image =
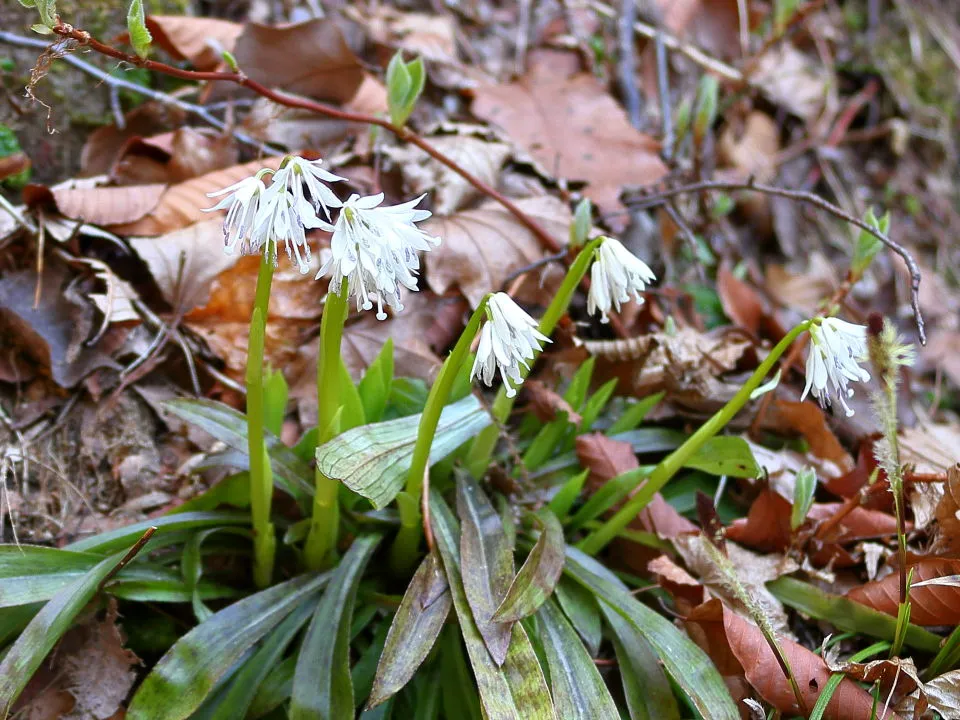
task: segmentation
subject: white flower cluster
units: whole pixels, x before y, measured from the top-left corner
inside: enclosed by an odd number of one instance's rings
[[[492,384],[496,370],[500,371],[508,398],[516,395],[516,387],[524,381],[519,367],[529,368],[528,361],[534,359],[535,353],[542,350],[541,342],[552,342],[538,331],[536,321],[525,312],[505,293],[499,292],[490,296],[487,301],[488,318],[482,327],[475,361],[471,373],[471,380],[478,375],[487,386]]]
[[[348,294],[356,299],[358,309],[372,309],[371,295],[376,297],[379,319],[386,319],[383,304],[402,310],[400,286],[416,291],[420,251],[427,251],[440,242],[414,225],[430,217],[430,211],[414,209],[424,197],[394,206],[383,206],[383,194],[367,197],[352,196],[342,203],[326,184],[345,180],[321,168],[321,160],[309,161],[289,155],[274,174],[269,187],[262,179],[271,172],[267,170],[207,196],[223,198],[210,211],[225,209],[227,214],[223,227],[225,250],[229,255],[238,250],[243,254],[267,252],[276,259],[278,245],[282,241],[290,259],[303,274],[309,271],[311,256],[306,237],[306,229],[320,228],[332,233],[330,258],[322,266],[316,278],[331,274],[331,290],[339,293],[343,280],[347,280]],[[340,209],[335,224],[331,224],[331,209]]]
[[[637,302],[642,304],[644,300],[641,294],[647,285],[655,281],[656,277],[652,271],[645,263],[630,252],[618,241],[612,238],[605,238],[599,248],[591,270],[591,284],[588,296],[588,313],[595,314],[599,309],[602,323],[609,322],[608,314],[613,306],[619,312],[622,303],[630,301],[631,295]]]
[[[870,380],[870,374],[858,364],[867,357],[867,339],[865,326],[853,324],[836,318],[826,318],[813,321],[809,331],[811,340],[806,365],[806,384],[801,397],[801,402],[811,391],[824,407],[830,405],[833,398],[839,400],[849,418],[855,412],[847,405],[846,398],[853,396],[853,389],[848,386],[850,382],[865,382]]]

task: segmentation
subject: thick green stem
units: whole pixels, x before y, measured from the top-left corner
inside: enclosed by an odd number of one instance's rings
[[[605,239],[601,237],[593,240],[585,245],[569,268],[560,287],[539,323],[539,332],[550,338],[561,317],[565,314],[580,283],[590,266],[596,251]],[[508,397],[504,388],[500,388],[491,409],[495,423],[481,431],[473,441],[466,459],[466,467],[474,477],[482,477],[488,466],[499,435],[499,426],[507,420],[513,407],[516,397]],[[527,368],[520,367],[521,376],[525,378],[529,372]]]
[[[473,314],[455,346],[445,361],[430,391],[422,415],[404,492],[398,496],[398,507],[401,518],[401,527],[391,549],[393,565],[398,570],[408,567],[415,561],[419,547],[422,519],[419,507],[419,499],[423,490],[424,476],[428,470],[429,454],[439,420],[454,383],[462,367],[469,359],[470,349],[486,313],[488,296],[485,296]]]
[[[759,386],[781,356],[797,337],[809,328],[810,321],[804,321],[792,329],[772,350],[746,383],[729,402],[656,467],[644,484],[622,508],[599,528],[578,544],[579,549],[591,555],[595,554],[603,548],[636,517],[637,513],[642,510],[674,475],[704,443],[722,430],[750,399],[751,394]]]
[[[318,357],[317,385],[318,397],[318,447],[338,434],[338,417],[340,409],[340,353],[343,328],[348,312],[348,285],[344,278],[338,293],[336,288],[329,288],[321,323],[320,345]],[[305,563],[310,570],[323,569],[335,545],[339,529],[338,481],[327,477],[317,469],[315,473],[315,492],[312,519],[304,550]]]
[[[272,493],[272,475],[270,471],[264,436],[264,392],[263,369],[265,334],[268,309],[274,266],[269,243],[260,262],[250,327],[246,373],[247,401],[247,429],[251,512],[254,535],[254,552],[253,573],[255,585],[262,588],[271,585],[275,548],[274,528],[270,520]]]

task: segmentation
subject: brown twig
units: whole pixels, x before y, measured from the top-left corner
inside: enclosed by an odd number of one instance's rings
[[[439,151],[420,136],[407,128],[394,125],[388,120],[377,116],[338,109],[322,103],[305,98],[291,96],[271,89],[239,72],[199,71],[181,69],[162,62],[142,58],[129,54],[95,39],[88,32],[60,22],[51,29],[58,36],[70,39],[101,54],[138,67],[185,80],[197,81],[228,82],[244,87],[277,104],[288,107],[301,109],[342,121],[378,126],[390,132],[399,139],[414,145],[462,177],[481,193],[497,201],[534,235],[545,249],[555,253],[560,251],[560,245],[545,229],[500,192],[468,171],[451,158]]]
[[[107,583],[128,564],[129,564],[143,548],[157,530],[158,526],[151,526],[144,533],[120,560],[98,584],[97,593],[101,592]]]
[[[640,209],[664,204],[671,198],[682,195],[707,191],[728,191],[747,190],[785,198],[812,205],[831,214],[872,235],[904,260],[911,277],[911,305],[915,319],[921,344],[926,345],[925,327],[919,304],[919,287],[921,279],[921,272],[915,260],[908,250],[884,233],[812,192],[794,190],[757,183],[751,178],[744,182],[707,180],[649,191],[642,189],[638,195],[624,200],[626,204]]]

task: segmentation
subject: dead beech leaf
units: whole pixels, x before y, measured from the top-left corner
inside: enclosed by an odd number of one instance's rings
[[[960,669],[947,672],[933,679],[924,685],[923,692],[930,706],[946,718],[960,717]]]
[[[533,234],[500,205],[491,201],[476,209],[463,211],[449,216],[432,218],[420,227],[432,235],[441,237],[443,242],[426,256],[427,278],[431,289],[439,295],[457,286],[475,308],[486,293],[500,289],[510,273],[542,258],[545,252]],[[572,214],[563,202],[551,195],[515,201],[521,209],[536,220],[562,245],[566,243]]]
[[[917,473],[937,473],[944,472],[960,461],[960,426],[956,423],[919,423],[911,428],[904,428],[901,432],[900,440],[901,460],[904,464],[912,464]]]
[[[826,415],[818,405],[813,403],[789,401],[778,397],[771,403],[765,416],[764,427],[785,434],[797,433],[805,439],[810,448],[805,458],[817,469],[819,474],[826,478],[836,477],[851,471],[854,467],[853,459],[840,442],[828,424]]]
[[[911,658],[891,658],[871,661],[866,663],[850,662],[831,663],[828,659],[828,665],[832,671],[845,673],[849,677],[858,681],[870,683],[879,682],[883,693],[882,697],[887,697],[892,690],[894,697],[902,697],[911,693],[923,685],[919,678],[914,662]]]
[[[269,87],[280,88],[290,92],[336,103],[345,103],[353,97],[364,81],[365,73],[363,66],[348,45],[341,30],[333,19],[315,19],[279,28],[249,22],[236,41],[234,54],[239,65],[248,77]],[[296,49],[295,61],[291,62],[291,49]]]
[[[154,238],[130,238],[129,243],[140,258],[146,263],[166,302],[179,313],[186,313],[195,308],[204,306],[209,299],[211,284],[219,274],[236,264],[238,256],[223,253],[222,220],[211,218],[206,221]]]
[[[687,618],[688,628],[691,624],[698,626],[699,632],[691,632],[692,636],[717,663],[724,675],[732,674],[737,666],[757,693],[766,701],[786,716],[801,715],[793,690],[779,666],[772,650],[757,627],[727,608],[718,600],[714,599],[693,610]],[[781,637],[779,643],[797,681],[807,712],[813,708],[832,674],[822,658],[790,639]],[[874,702],[873,697],[851,680],[844,678],[836,689],[823,716],[827,720],[870,720]],[[885,720],[892,720],[898,716],[880,706],[877,716]]]
[[[769,265],[766,270],[766,290],[779,304],[796,310],[808,318],[816,315],[824,301],[831,297],[839,286],[841,281],[834,264],[821,253],[815,252],[810,255],[805,272],[794,272],[782,265]]]
[[[524,398],[529,402],[529,407],[540,422],[549,422],[555,419],[561,414],[565,414],[568,421],[575,425],[579,425],[582,418],[561,395],[541,381],[535,380],[526,380],[523,386]]]
[[[937,524],[934,547],[938,554],[955,554],[960,548],[960,466],[955,465],[947,470],[947,480],[942,486],[943,491],[935,510],[934,515]]]
[[[399,164],[406,186],[414,196],[433,190],[434,209],[437,215],[450,215],[478,197],[480,193],[460,175],[412,145],[384,147],[383,152]],[[510,154],[510,147],[503,143],[493,142],[468,134],[434,136],[429,140],[433,146],[478,178],[490,185],[496,185],[499,170]]]
[[[708,599],[704,586],[684,569],[675,563],[669,556],[664,554],[650,561],[647,565],[647,571],[655,576],[659,585],[672,595],[677,606],[677,611],[682,615],[687,615],[693,608],[698,606]]]
[[[125,126],[122,130],[114,124],[105,125],[94,130],[87,138],[82,150],[80,161],[81,169],[80,176],[86,178],[109,174],[129,142],[134,139],[150,137],[169,132],[182,125],[186,118],[185,112],[173,106],[147,101],[124,115]]]
[[[911,609],[911,622],[921,626],[944,625],[955,625],[960,623],[960,587],[936,585],[930,585],[910,589]],[[893,573],[880,580],[872,581],[848,592],[846,597],[895,617],[898,611],[899,599],[899,573]],[[960,574],[960,560],[930,557],[910,565],[914,570],[913,581],[917,582],[950,575]]]
[[[169,187],[160,195],[159,200],[149,212],[132,221],[120,221],[108,224],[112,232],[125,235],[153,236],[166,234],[210,218],[203,210],[215,204],[206,194],[222,189],[254,174],[263,167],[277,168],[282,158],[271,157],[214,171]],[[134,191],[136,188],[116,188],[117,190]]]
[[[756,110],[748,113],[741,126],[736,123],[731,123],[726,126],[720,136],[717,149],[721,162],[743,172],[746,176],[754,176],[758,182],[767,182],[773,179],[776,170],[775,157],[780,149],[780,130],[776,122],[767,114]]]
[[[58,210],[65,217],[103,226],[120,225],[137,221],[143,218],[157,206],[166,189],[165,184],[154,184],[120,187],[90,186],[86,183],[73,181],[69,181],[52,187],[47,190]]]
[[[179,61],[187,60],[199,71],[215,70],[223,61],[221,51],[233,52],[237,39],[245,28],[241,24],[215,18],[159,15],[151,15],[146,18],[146,24],[153,37],[153,42]]]
[[[730,59],[740,56],[738,3],[734,0],[655,0],[655,5],[663,15],[662,23],[674,34],[689,39],[696,45],[719,57]]]
[[[472,107],[474,114],[503,128],[513,141],[539,164],[544,173],[571,181],[587,182],[584,193],[604,211],[620,211],[619,195],[624,185],[644,186],[654,183],[666,174],[666,167],[658,157],[658,142],[632,128],[622,107],[591,73],[580,73],[570,76],[557,70],[561,65],[549,53],[544,60],[532,64],[527,74],[517,82],[509,84],[487,84],[476,89]]]

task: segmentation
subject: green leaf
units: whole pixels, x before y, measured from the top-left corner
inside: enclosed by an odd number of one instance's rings
[[[553,454],[558,442],[562,439],[570,424],[565,413],[559,413],[559,416],[541,427],[537,434],[531,442],[523,456],[523,464],[530,471],[534,471],[540,468]]]
[[[44,602],[18,606],[5,609],[0,614],[0,648],[4,648],[17,637],[43,607]],[[0,660],[3,656],[3,651],[0,649]]]
[[[592,225],[592,206],[589,198],[583,198],[578,204],[574,213],[574,218],[570,228],[569,246],[572,248],[581,248],[587,241]]]
[[[464,653],[464,647],[458,626],[449,623],[441,635],[439,656],[440,674],[442,686],[442,703],[445,717],[450,718],[462,717],[466,720],[483,720],[479,694]]]
[[[143,682],[134,697],[127,713],[128,720],[178,720],[189,717],[250,648],[270,632],[302,603],[310,603],[329,580],[330,574],[305,574],[229,605],[186,634],[163,656]]]
[[[366,423],[365,411],[361,395],[352,380],[349,371],[341,357],[340,368],[340,375],[342,411],[340,422],[340,431],[343,432]]]
[[[627,471],[609,480],[597,490],[567,523],[568,529],[575,530],[598,517],[625,498],[650,474],[652,468],[648,466],[642,466]]]
[[[457,537],[459,530],[456,520],[440,494],[431,491],[430,501],[432,510],[431,516],[435,538],[443,563],[461,630],[477,683],[486,720],[532,720],[551,719],[556,717],[552,708],[546,683],[527,635],[519,623],[514,624],[514,635],[504,664],[500,668],[494,663],[474,620],[463,586]]]
[[[476,481],[466,473],[459,473],[457,479],[457,506],[462,525],[460,544],[461,568],[463,587],[477,627],[495,663],[499,666],[504,664],[512,634],[511,623],[495,621],[493,616],[505,597],[514,574],[513,553],[498,513]]]
[[[152,39],[152,36],[145,24],[145,16],[143,0],[132,0],[127,15],[127,22],[131,45],[139,57],[144,58],[147,56]]]
[[[594,596],[588,589],[565,577],[561,578],[555,590],[555,596],[560,606],[585,644],[592,657],[598,655],[602,637],[602,624],[599,606]]]
[[[191,399],[179,398],[164,403],[164,408],[178,417],[209,433],[246,459],[248,453],[246,420],[244,415],[225,404],[203,399]],[[265,435],[265,442],[270,458],[276,485],[299,501],[306,497],[312,497],[314,490],[312,469],[298,458],[276,435],[268,431]],[[244,465],[238,468],[245,470],[249,467]]]
[[[536,615],[549,670],[552,693],[558,716],[566,720],[594,720],[598,718],[618,718],[619,714],[615,704],[592,659],[563,614],[553,601],[547,601],[539,609]]]
[[[794,499],[791,511],[791,529],[795,531],[803,524],[813,502],[817,484],[817,477],[815,471],[809,467],[804,467],[797,473],[795,478]]]
[[[596,361],[595,357],[591,356],[587,361],[583,363],[574,375],[569,386],[563,396],[564,400],[575,410],[579,412],[582,408],[588,392]]]
[[[56,0],[19,0],[21,5],[28,8],[37,8],[42,22],[42,26],[46,31],[41,34],[49,34],[50,30],[56,23],[57,12],[56,5]],[[43,32],[34,26],[34,29],[38,32]]]
[[[181,560],[181,573],[187,590],[190,595],[190,601],[197,621],[201,623],[213,615],[212,611],[204,605],[200,590],[200,582],[203,571],[201,548],[204,541],[211,535],[221,531],[249,537],[249,532],[246,528],[218,527],[198,532],[184,544]]]
[[[59,574],[64,573],[83,574],[103,559],[102,555],[41,546],[9,544],[11,545],[0,545],[0,579],[30,574],[36,575],[45,574]],[[0,598],[6,589],[0,583]]]
[[[694,139],[698,146],[702,143],[703,139],[716,120],[719,89],[719,84],[717,78],[709,74],[704,74],[701,78],[697,95],[697,104],[693,127]]]
[[[123,557],[122,551],[102,560],[88,572],[61,589],[49,601],[31,620],[0,662],[0,717],[8,717],[18,696],[39,666],[59,639],[69,628],[77,615],[95,595],[99,585],[117,565]]]
[[[782,577],[765,584],[778,600],[791,607],[820,620],[827,620],[841,630],[865,635],[891,641],[895,639],[897,622],[895,618],[861,604],[843,596],[834,595],[794,578]],[[926,652],[936,653],[940,646],[940,637],[916,625],[909,625],[904,640],[907,645]]]
[[[366,421],[372,423],[381,421],[389,399],[394,371],[394,358],[393,339],[388,337],[376,359],[368,367],[358,386],[358,390],[363,404]]]
[[[251,517],[247,513],[220,511],[199,512],[172,514],[129,525],[75,542],[64,548],[76,552],[92,552],[102,554],[111,553],[132,546],[150,527],[157,527],[157,532],[145,547],[148,551],[164,540],[164,536],[181,532],[198,530],[218,526],[236,525],[249,526]]]
[[[851,274],[858,279],[870,265],[873,259],[884,246],[880,240],[866,230],[861,230],[856,241],[853,257],[851,261]],[[867,211],[864,217],[864,222],[883,233],[888,234],[890,226],[890,215],[888,211],[881,219],[877,218],[872,208]]]
[[[393,420],[361,426],[348,431],[320,447],[316,451],[318,467],[327,477],[339,480],[352,490],[366,498],[378,509],[385,507],[394,499],[402,487],[411,461],[420,421],[420,414]],[[490,416],[475,397],[471,395],[444,408],[440,418],[430,451],[430,464],[434,463],[452,452],[491,423]]]
[[[561,521],[566,519],[569,512],[578,498],[588,476],[590,471],[587,469],[575,475],[566,481],[559,491],[554,496],[548,504],[548,507]]]
[[[760,469],[747,442],[744,438],[735,436],[717,436],[710,439],[690,458],[684,463],[684,467],[696,469],[715,475],[742,478],[754,478],[759,475]]]
[[[391,120],[394,125],[402,127],[406,122],[413,110],[415,105],[425,86],[426,72],[422,59],[418,58],[408,63],[403,61],[402,52],[398,51],[391,60],[386,71],[386,82],[388,94],[388,104]]]
[[[296,665],[297,655],[292,655],[273,667],[259,687],[248,712],[248,718],[258,718],[268,715],[279,707],[290,697]]]
[[[246,717],[262,683],[280,661],[286,649],[313,614],[314,609],[310,603],[301,603],[270,633],[259,648],[231,679],[217,706],[211,713],[212,720],[233,720]]]
[[[318,604],[302,645],[294,676],[289,715],[292,720],[328,719],[332,720],[353,719],[355,706],[349,660],[350,650],[350,628],[356,594],[364,569],[380,541],[382,536],[370,534],[358,536],[333,572],[329,585]]]
[[[680,712],[669,682],[651,646],[630,623],[609,607],[604,607],[604,615],[613,633],[613,640],[625,696],[631,720],[680,720]]]
[[[615,378],[605,383],[593,393],[585,403],[581,413],[581,422],[578,432],[583,433],[589,432],[602,411],[609,401],[617,385],[618,379]]]
[[[564,553],[565,545],[563,528],[554,514],[548,510],[544,510],[534,516],[542,527],[542,531],[534,546],[510,586],[502,602],[491,619],[498,622],[512,622],[534,614],[553,592],[562,572],[565,557]]]
[[[378,666],[367,708],[372,708],[390,698],[406,685],[426,658],[440,633],[452,605],[452,600],[439,558],[432,551],[424,559],[410,583],[392,622]]]
[[[629,593],[621,581],[601,564],[576,548],[568,547],[565,573],[595,594],[602,608],[608,607],[621,615],[654,649],[666,669],[701,714],[713,720],[738,720],[740,714],[729,693],[721,676],[708,656],[667,619],[644,605]]]
[[[390,623],[383,619],[377,626],[369,644],[351,670],[351,674],[357,709],[361,708],[364,704],[364,699],[368,698],[371,692],[379,659],[383,652],[387,635],[390,628]],[[379,615],[381,609],[374,605],[370,605],[375,615]],[[389,708],[391,702],[387,701],[386,707]]]

